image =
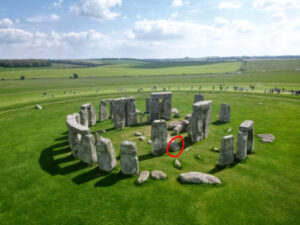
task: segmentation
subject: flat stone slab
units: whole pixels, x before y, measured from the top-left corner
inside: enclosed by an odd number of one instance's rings
[[[271,143],[275,140],[275,136],[271,134],[257,134],[258,137],[262,139],[260,140],[264,143]]]
[[[142,133],[141,132],[137,132],[136,131],[135,136],[142,136]]]
[[[37,105],[36,104],[35,109],[42,110],[42,106],[41,105]]]
[[[198,172],[192,171],[193,172],[181,173],[178,178],[182,183],[199,184],[220,184],[221,182],[218,178],[212,175],[203,173],[202,172]]]
[[[149,171],[142,171],[139,176],[136,182],[138,183],[136,184],[140,184],[139,185],[146,182],[148,180],[150,173]]]
[[[167,176],[163,171],[155,170],[151,172],[151,178],[155,180],[159,180],[166,179],[167,177]]]
[[[145,136],[141,136],[140,135],[139,140],[142,141],[146,140],[146,137]]]

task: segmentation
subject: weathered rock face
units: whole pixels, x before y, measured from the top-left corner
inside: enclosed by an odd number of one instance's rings
[[[174,140],[170,143],[169,147],[169,151],[172,152],[174,152],[182,149],[181,148]],[[167,138],[167,144],[172,140],[169,138]]]
[[[275,136],[271,134],[258,134],[257,136],[262,139],[260,140],[264,143],[271,143],[275,140]]]
[[[140,136],[139,139],[141,141],[145,141],[146,139],[146,137],[144,136]]]
[[[172,108],[172,111],[171,111],[173,114],[174,118],[176,118],[180,117],[179,110],[176,108]]]
[[[140,184],[139,185],[146,182],[148,179],[150,174],[149,171],[142,171],[139,176],[136,182],[138,183],[136,184]]]
[[[87,134],[89,135],[83,135],[82,138],[79,149],[78,154],[79,158],[85,163],[90,164],[97,161],[97,158],[95,146],[95,139],[93,135],[91,134]]]
[[[146,108],[145,113],[149,113],[150,111],[150,97],[146,97],[145,102],[145,104]]]
[[[107,102],[105,100],[101,100],[100,103],[99,117],[99,121],[103,121],[108,119],[107,109],[106,104]]]
[[[139,164],[137,154],[137,150],[136,143],[134,142],[127,141],[123,141],[121,145],[120,152],[120,158],[121,170],[123,174],[128,175],[134,175],[139,174]]]
[[[114,127],[124,129],[124,128],[126,124],[126,114],[125,107],[126,103],[125,98],[120,98],[118,99],[114,99],[112,100],[113,116]]]
[[[142,113],[138,116],[140,116],[139,119],[140,126],[141,125],[143,125],[143,120],[144,114]]]
[[[84,126],[88,127],[89,124],[88,111],[87,109],[81,109],[80,112],[81,124]]]
[[[172,93],[170,92],[163,92],[161,93],[151,93],[150,102],[150,110],[149,117],[150,122],[155,120],[162,119],[168,120],[171,119],[172,99]],[[162,101],[160,104],[159,100],[162,99]]]
[[[198,93],[199,94],[195,94],[194,99],[194,103],[201,102],[199,101],[204,101],[204,96],[202,94]]]
[[[219,121],[222,122],[230,122],[231,117],[230,106],[229,104],[222,103],[220,108],[219,115]]]
[[[74,157],[78,157],[78,153],[81,141],[81,136],[84,135],[90,134],[91,132],[89,128],[80,124],[80,117],[79,113],[73,113],[75,114],[68,115],[67,118],[66,122],[68,129],[68,141]]]
[[[42,110],[42,106],[40,105],[36,105],[35,108],[39,110]]]
[[[182,168],[181,165],[180,161],[177,159],[175,159],[174,163],[174,167],[178,169],[181,169]]]
[[[190,121],[189,135],[191,138],[192,142],[198,142],[204,139],[208,136],[209,128],[211,117],[211,106],[212,102],[213,101],[210,100],[206,101],[201,101],[193,104],[193,112]]]
[[[167,177],[167,176],[163,171],[155,170],[151,172],[151,178],[155,180],[159,180],[166,179]]]
[[[240,123],[239,130],[245,134],[243,135],[247,135],[247,154],[251,154],[253,152],[254,148],[254,122],[250,120],[245,120],[241,125]]]
[[[236,159],[240,161],[245,159],[247,155],[247,133],[245,132],[239,131],[237,134],[237,144]]]
[[[97,141],[96,149],[97,153],[97,159],[99,168],[104,171],[109,172],[113,170],[116,166],[116,155],[115,150],[110,140],[106,138],[100,137]]]
[[[186,114],[185,118],[186,120],[190,120],[192,115],[193,114]]]
[[[110,102],[110,105],[109,118],[113,119],[113,107],[112,100],[110,100],[109,104]]]
[[[152,154],[155,155],[161,155],[165,153],[166,153],[167,143],[167,136],[166,121],[164,120],[156,120],[152,122],[152,128],[151,132],[152,140]]]
[[[88,108],[89,118],[89,125],[92,126],[96,124],[96,110],[94,106],[92,105]]]
[[[126,106],[125,104],[126,110],[126,125],[129,126],[133,126],[137,124],[137,118],[136,111],[135,98],[133,97],[131,97],[126,99]]]
[[[201,172],[197,172],[191,171],[193,172],[181,173],[178,178],[182,183],[200,184],[220,184],[221,182],[218,178],[212,175],[206,174]]]
[[[229,164],[233,163],[234,159],[234,139],[233,135],[227,135],[229,136],[224,136],[221,141],[221,149],[219,157],[219,162],[217,163],[221,166],[229,165]]]
[[[126,125],[131,126],[136,125],[137,123],[137,116],[135,102],[135,98],[133,97],[128,97],[130,98],[126,98],[112,99],[112,104],[111,108],[113,109],[113,113],[112,118],[114,123],[114,127],[123,129]]]

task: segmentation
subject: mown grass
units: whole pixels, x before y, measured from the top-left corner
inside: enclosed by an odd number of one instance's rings
[[[112,124],[109,120],[97,124],[92,130],[106,129],[104,136],[111,139],[119,156],[119,148],[122,140],[132,140],[137,142],[141,170],[161,169],[169,176],[166,181],[150,181],[142,186],[135,186],[135,177],[124,177],[119,174],[119,161],[116,169],[111,174],[104,174],[95,167],[89,167],[71,157],[67,140],[66,115],[78,111],[81,104],[89,102],[98,107],[99,100],[110,95],[100,95],[67,102],[44,104],[43,110],[39,111],[29,108],[21,108],[2,114],[0,118],[0,162],[0,175],[2,184],[0,188],[0,224],[176,224],[298,224],[300,199],[299,182],[299,141],[300,123],[297,117],[300,108],[299,99],[280,98],[271,96],[241,95],[226,93],[206,93],[205,98],[213,100],[212,119],[209,136],[206,140],[188,147],[180,157],[183,167],[181,172],[173,167],[173,158],[166,155],[153,158],[150,153],[152,148],[145,142],[139,142],[133,132],[142,131],[149,140],[150,125],[127,127],[123,131],[112,129]],[[219,154],[209,150],[215,146],[219,147],[222,136],[227,135],[226,131],[229,127],[233,128],[232,134],[236,137],[238,126],[245,119],[255,120],[255,133],[273,133],[277,139],[271,144],[265,144],[255,137],[255,154],[249,155],[246,161],[221,170],[215,168]],[[193,170],[214,174],[222,180],[222,185],[215,186],[203,185],[182,185],[177,180],[178,173]],[[197,92],[174,92],[172,105],[180,110],[182,118],[192,111],[193,96]],[[214,124],[218,117],[219,106],[223,102],[230,103],[232,111],[232,119],[230,123],[221,125]],[[148,93],[135,93],[137,107],[142,111],[146,108],[144,100]],[[132,93],[119,93],[111,97],[131,95]],[[194,158],[199,154],[203,157],[200,161]]]
[[[246,66],[245,67],[247,71],[252,72],[257,72],[276,71],[291,71],[296,69],[296,68],[300,69],[300,59],[289,59],[285,60],[251,60],[246,62]]]
[[[83,68],[64,68],[60,69],[54,68],[46,68],[32,69],[30,68],[22,70],[16,70],[8,71],[10,70],[0,71],[0,79],[19,79],[21,75],[25,75],[28,78],[33,78],[37,77],[42,78],[67,78],[73,75],[73,73],[77,73],[81,77],[100,77],[107,76],[105,77],[120,76],[134,76],[157,75],[199,74],[212,73],[217,73],[232,72],[237,71],[240,67],[240,62],[228,62],[203,64],[201,62],[200,65],[182,66],[182,63],[178,64],[174,63],[170,66],[161,67],[162,64],[157,64],[160,66],[152,66],[148,68],[146,65],[153,65],[153,63],[139,62],[131,62],[127,64],[121,63],[117,64],[93,67]]]

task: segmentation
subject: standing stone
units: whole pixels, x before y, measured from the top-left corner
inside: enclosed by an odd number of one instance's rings
[[[106,104],[106,101],[101,100],[100,103],[99,118],[99,120],[100,122],[108,119]]]
[[[193,112],[190,121],[189,126],[189,135],[191,138],[192,142],[198,142],[204,139],[208,136],[209,128],[211,117],[211,107],[212,101],[210,100],[206,100],[208,101],[201,101],[193,104]]]
[[[83,135],[82,138],[78,154],[79,158],[85,163],[90,164],[97,161],[97,158],[95,144],[95,139],[93,135],[91,134],[86,134],[88,135]]]
[[[137,124],[137,118],[136,111],[135,98],[133,97],[131,97],[126,99],[126,108],[125,106],[126,114],[126,125],[129,126],[133,126]]]
[[[84,126],[88,127],[89,123],[88,114],[88,110],[86,109],[81,109],[80,112],[81,124]]]
[[[134,142],[127,141],[123,141],[121,145],[120,152],[120,158],[121,170],[123,174],[128,175],[135,175],[139,174],[139,164],[137,154],[137,150],[136,143]]]
[[[142,112],[140,115],[140,120],[139,118],[140,122],[140,125],[143,125],[143,118],[144,114]]]
[[[239,131],[237,134],[237,144],[236,159],[240,161],[245,159],[247,155],[247,133],[245,132]]]
[[[151,132],[152,140],[152,154],[155,155],[161,155],[165,153],[166,153],[167,143],[167,132],[166,121],[164,120],[156,120],[152,122],[152,128]]]
[[[163,99],[162,103],[162,107],[161,118],[166,120],[170,120],[172,116],[171,109],[172,111],[172,93],[168,93]]]
[[[97,159],[99,168],[104,171],[109,172],[113,170],[116,166],[116,155],[115,150],[110,140],[106,138],[100,137],[97,141],[96,149],[97,153]]]
[[[244,133],[246,133],[243,135],[247,135],[247,154],[251,154],[253,152],[254,148],[254,122],[250,120],[245,120],[241,125],[240,123],[239,130]]]
[[[195,94],[194,99],[194,103],[196,103],[200,101],[204,101],[204,96],[202,94],[198,93],[199,94]]]
[[[221,141],[221,149],[219,157],[219,162],[217,163],[221,166],[229,165],[229,164],[233,163],[234,159],[234,139],[233,135],[227,135],[229,136],[224,136]]]
[[[88,108],[89,116],[89,125],[92,126],[96,124],[96,110],[94,106],[92,105]]]
[[[145,102],[145,104],[146,108],[145,113],[149,113],[150,111],[150,97],[146,97]]]
[[[230,122],[231,117],[230,106],[229,104],[223,103],[222,103],[220,108],[219,115],[219,121],[222,122]]]
[[[109,104],[110,102],[110,105],[109,118],[113,119],[113,107],[112,100],[110,100]]]
[[[161,118],[167,120],[171,119],[172,113],[171,114],[172,104],[172,92],[162,92],[160,93],[151,93],[150,102],[150,122]],[[162,101],[160,104],[159,100],[162,99]]]
[[[114,129],[115,128],[119,128],[124,129],[124,128],[126,124],[125,106],[125,102],[126,103],[124,98],[118,98],[120,99],[116,99],[112,100],[113,114]]]

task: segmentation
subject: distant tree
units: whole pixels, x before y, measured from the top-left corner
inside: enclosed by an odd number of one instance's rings
[[[23,75],[21,75],[20,80],[25,80],[25,76]]]
[[[79,77],[80,76],[76,73],[73,74],[74,79],[78,79]]]

